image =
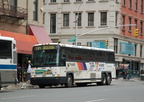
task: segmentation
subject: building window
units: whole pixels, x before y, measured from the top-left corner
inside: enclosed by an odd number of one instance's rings
[[[50,14],[50,33],[56,33],[56,14]]]
[[[137,49],[137,45],[135,43],[135,57],[136,55]]]
[[[122,25],[125,25],[125,15],[122,15]],[[122,26],[123,31],[125,28],[125,26]]]
[[[70,2],[70,0],[64,0],[64,2]]]
[[[45,11],[43,14],[43,24],[45,24]]]
[[[119,25],[118,24],[118,12],[116,12],[115,15],[115,26]]]
[[[101,12],[101,25],[107,25],[107,12]]]
[[[33,19],[34,21],[38,21],[38,0],[34,0],[33,5]]]
[[[126,5],[126,1],[124,0],[122,0],[122,5]]]
[[[114,50],[116,54],[118,51],[118,39],[116,38],[114,38]]]
[[[141,12],[143,12],[144,7],[142,6],[144,6],[143,2],[144,4],[144,0],[141,0]]]
[[[94,13],[88,13],[88,26],[94,26]]]
[[[75,18],[76,18],[76,20],[79,20],[77,21],[77,26],[81,26],[81,19],[83,18],[81,17],[81,13],[76,13]],[[79,18],[77,19],[77,18]]]
[[[135,0],[135,9],[137,12],[138,8],[138,0]]]
[[[143,34],[143,21],[140,21],[140,34]]]
[[[63,14],[63,26],[65,27],[69,27],[69,14]]]
[[[46,4],[46,0],[43,0],[43,4],[45,5]]]
[[[51,0],[51,2],[56,2],[56,0]]]
[[[142,44],[140,47],[140,57],[142,57]]]
[[[131,24],[131,22],[132,18],[130,16],[129,18],[129,24]],[[127,27],[129,28],[129,31],[131,31],[131,26]]]
[[[17,11],[17,0],[11,0],[10,3],[10,9],[13,11]]]
[[[81,0],[76,0],[76,2],[83,1]]]
[[[137,21],[139,20],[135,19],[135,24],[136,24],[135,28],[137,28]]]
[[[129,0],[129,8],[132,8],[132,0]]]

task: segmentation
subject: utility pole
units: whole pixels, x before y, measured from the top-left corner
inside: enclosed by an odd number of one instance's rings
[[[121,25],[115,26],[104,28],[92,30],[88,32],[81,34],[80,35],[76,34],[76,41],[75,42],[77,46],[77,41],[78,37],[88,34],[95,32],[104,30],[109,29],[121,27],[126,26],[136,26],[136,24],[127,24],[125,25]]]
[[[75,41],[75,45],[77,45],[77,41],[78,31],[78,24],[79,14],[79,10],[84,0],[80,1],[80,6],[79,4],[78,11],[76,16],[75,25],[75,33],[76,37]]]

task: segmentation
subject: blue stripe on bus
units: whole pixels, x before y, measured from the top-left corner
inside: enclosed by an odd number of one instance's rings
[[[81,62],[83,63],[84,70],[87,70],[87,67],[85,62]]]
[[[16,65],[0,65],[0,69],[16,69]]]

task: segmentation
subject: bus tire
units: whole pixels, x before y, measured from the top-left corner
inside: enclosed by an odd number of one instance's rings
[[[38,85],[40,89],[41,88],[45,88],[45,85]]]
[[[71,75],[68,75],[67,80],[65,84],[65,87],[72,87],[73,82],[72,77]]]
[[[106,78],[106,85],[110,85],[111,83],[111,78],[109,73]]]
[[[102,81],[101,82],[97,82],[97,85],[106,85],[106,79],[107,81],[106,74],[102,74]]]

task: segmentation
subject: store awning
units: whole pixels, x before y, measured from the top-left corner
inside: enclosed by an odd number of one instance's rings
[[[37,41],[35,36],[22,34],[21,33],[17,33],[11,32],[0,30],[1,37],[2,36],[11,37],[15,39],[16,41],[17,53],[27,54],[31,54],[32,52],[32,46],[33,46],[38,43],[37,42]]]
[[[39,26],[29,25],[30,29],[29,34],[32,35],[36,36],[38,43],[52,43],[52,41],[45,29],[44,27]]]

